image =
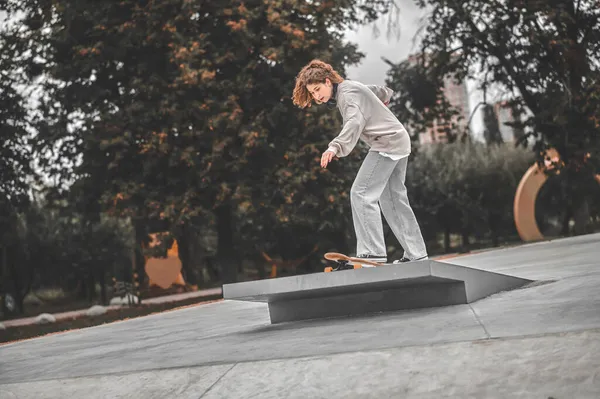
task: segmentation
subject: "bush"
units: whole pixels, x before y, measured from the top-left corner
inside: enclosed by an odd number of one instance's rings
[[[462,237],[463,249],[468,250],[472,236],[479,240],[491,240],[494,245],[498,245],[500,239],[517,236],[513,214],[513,201],[517,186],[522,176],[534,161],[533,155],[530,150],[513,147],[509,145],[487,146],[485,144],[469,142],[465,143],[456,142],[451,144],[436,144],[423,147],[411,160],[407,174],[407,185],[411,202],[429,246],[435,246],[440,235],[444,235],[444,251],[448,252],[451,248],[450,236],[457,233]]]

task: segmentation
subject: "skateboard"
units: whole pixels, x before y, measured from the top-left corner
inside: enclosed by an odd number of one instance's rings
[[[329,266],[324,269],[324,272],[328,272],[344,270],[348,270],[357,269],[365,267],[373,267],[380,266],[383,264],[364,259],[351,257],[340,253],[333,252],[329,252],[324,255],[325,259],[335,262],[337,266],[333,267]]]

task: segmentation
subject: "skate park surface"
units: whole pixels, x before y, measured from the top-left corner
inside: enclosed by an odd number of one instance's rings
[[[497,293],[469,304],[389,312],[357,316],[270,324],[267,304],[227,300],[139,318],[0,346],[0,398],[295,398],[600,398],[600,233],[483,252],[441,261],[453,264],[501,273],[534,281],[521,288]]]

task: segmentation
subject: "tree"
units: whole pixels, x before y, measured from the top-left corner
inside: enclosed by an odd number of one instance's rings
[[[25,49],[21,44],[18,37],[18,27],[9,23],[6,19],[1,23],[0,34],[0,211],[0,221],[21,207],[26,205],[28,201],[29,178],[33,177],[30,161],[31,153],[28,147],[28,130],[30,119],[25,98],[26,93],[18,88],[27,80],[27,70],[20,55]],[[3,232],[9,231],[9,228],[1,228]]]
[[[19,1],[28,31],[21,34],[24,42],[35,38],[37,59],[47,77],[40,109],[44,117],[39,123],[35,149],[39,155],[54,147],[57,157],[43,164],[48,172],[87,186],[103,210],[122,217],[131,217],[142,240],[148,220],[163,220],[169,231],[212,229],[218,233],[218,258],[223,267],[225,281],[235,281],[236,257],[259,246],[269,246],[273,236],[260,231],[289,231],[289,224],[283,214],[281,203],[305,188],[289,183],[290,176],[306,175],[305,164],[296,161],[295,150],[308,160],[314,158],[313,135],[306,133],[308,119],[318,120],[330,111],[324,109],[305,113],[293,108],[290,98],[296,74],[305,63],[316,56],[333,62],[340,71],[360,58],[355,46],[342,42],[342,32],[351,25],[374,19],[390,5],[390,0],[337,2],[261,1],[230,1],[217,3],[182,0],[160,2],[62,1],[29,3]],[[249,227],[257,238],[241,245],[236,239],[237,216],[259,215]],[[338,125],[320,125],[317,144],[321,149]],[[207,211],[215,213],[214,226],[197,225]],[[323,206],[314,206],[305,219],[319,220]],[[57,169],[56,158],[74,163],[74,169]],[[348,179],[325,171],[325,182]],[[312,193],[319,205],[327,204],[330,197]],[[295,250],[302,250],[308,246],[302,241]]]
[[[582,199],[592,197],[595,188],[594,175],[600,173],[600,25],[600,12],[594,0],[560,0],[546,1],[520,0],[447,0],[419,0],[418,5],[432,10],[421,39],[420,52],[429,61],[420,67],[422,75],[430,76],[429,81],[439,83],[445,77],[461,80],[474,77],[484,93],[484,102],[488,102],[486,93],[493,88],[501,93],[515,114],[517,121],[513,127],[528,130],[517,144],[525,144],[531,137],[534,141],[533,150],[540,165],[546,160],[548,148],[555,148],[561,159],[548,172],[560,178],[568,214],[576,213],[576,209],[586,205]]]
[[[451,234],[460,234],[463,240],[462,244],[463,250],[469,250],[470,236],[483,237],[490,237],[493,245],[498,245],[502,236],[506,238],[517,235],[514,223],[512,209],[514,194],[520,178],[530,165],[534,155],[522,148],[502,145],[490,146],[480,143],[467,141],[424,146],[409,167],[407,174],[407,186],[410,194],[410,199],[429,247],[434,247],[439,233],[444,234],[444,252],[451,251]]]
[[[27,93],[21,87],[31,71],[23,62],[21,55],[25,49],[18,38],[18,26],[10,23],[6,18],[0,22],[0,304],[8,314],[6,295],[15,300],[17,313],[22,309],[22,299],[27,292],[28,282],[16,276],[19,271],[25,272],[26,267],[19,264],[22,254],[20,250],[21,246],[17,232],[19,228],[19,212],[28,208],[30,183],[35,177],[30,165],[31,153],[29,146],[29,135],[30,119],[26,99]]]
[[[445,83],[444,74],[435,69],[425,54],[410,56],[409,59],[396,64],[386,59],[383,60],[391,67],[387,74],[386,84],[396,90],[389,107],[406,126],[413,139],[417,141],[420,134],[426,132],[436,124],[444,127],[444,131],[449,142],[453,142],[460,137],[464,137],[466,132],[462,132],[457,124],[459,111],[451,105],[445,93]]]
[[[532,130],[527,136],[536,137],[535,153],[541,154],[546,148],[552,147],[557,149],[564,164],[557,165],[558,169],[584,170],[588,173],[597,173],[600,169],[600,142],[598,138],[600,103],[598,92],[600,81],[599,61],[600,57],[600,13],[594,1],[555,0],[550,2],[515,0],[457,1],[419,0],[419,6],[432,9],[420,49],[431,56],[431,71],[461,79],[468,77],[480,78],[480,87],[486,89],[493,85],[504,91],[517,111],[527,116],[523,123]]]

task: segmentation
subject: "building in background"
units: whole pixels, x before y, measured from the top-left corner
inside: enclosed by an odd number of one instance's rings
[[[459,114],[453,117],[449,123],[444,123],[441,121],[434,121],[433,126],[425,132],[419,134],[419,141],[421,144],[440,143],[444,143],[448,141],[447,133],[448,125],[457,125],[462,133],[467,127],[470,115],[470,111],[469,96],[466,81],[461,81],[457,83],[452,77],[445,77],[443,90],[446,98],[453,108],[457,109]],[[408,57],[409,62],[415,64],[422,54],[414,54]]]
[[[448,141],[447,132],[449,125],[457,125],[461,132],[466,129],[470,114],[469,99],[466,82],[464,81],[457,83],[450,77],[444,78],[444,92],[445,96],[449,102],[460,114],[453,117],[450,123],[442,123],[436,120],[431,128],[419,135],[419,140],[421,144],[434,143],[444,143]]]

